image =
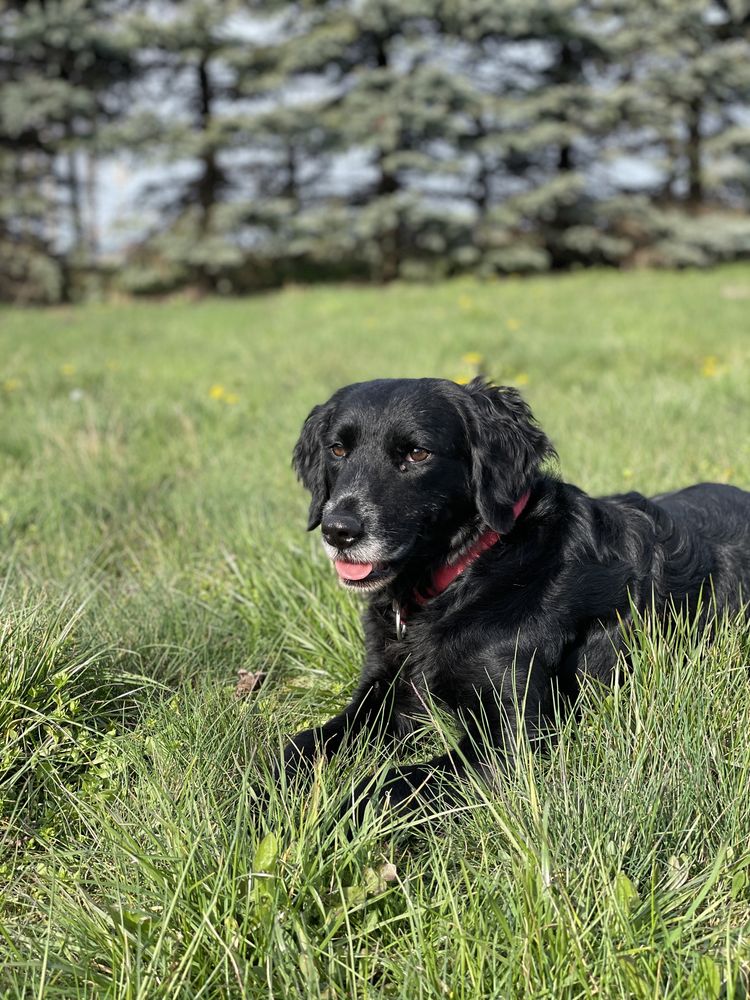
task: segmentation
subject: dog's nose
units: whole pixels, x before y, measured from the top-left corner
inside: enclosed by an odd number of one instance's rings
[[[326,541],[331,545],[339,549],[345,549],[350,547],[364,535],[364,525],[358,517],[348,512],[339,512],[333,511],[324,515],[321,524],[322,533]]]

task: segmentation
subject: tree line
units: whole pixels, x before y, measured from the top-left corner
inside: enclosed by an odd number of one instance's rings
[[[161,292],[185,286],[233,293],[294,280],[429,278],[469,271],[485,275],[600,265],[699,266],[750,255],[750,0],[167,0],[5,0],[0,22],[0,299],[55,301],[75,298],[102,284],[135,292]],[[147,223],[116,255],[106,249],[97,228],[103,166],[115,160],[158,167],[135,199],[135,213],[148,207]]]

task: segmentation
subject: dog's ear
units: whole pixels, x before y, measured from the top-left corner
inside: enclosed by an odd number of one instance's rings
[[[483,520],[496,531],[504,533],[510,530],[514,521],[513,506],[529,489],[534,475],[544,458],[555,454],[552,444],[536,423],[530,409],[515,388],[490,386],[483,378],[476,378],[464,387],[467,430],[471,455],[471,475],[477,509]]]
[[[322,509],[329,496],[325,467],[323,447],[323,436],[329,421],[332,408],[330,402],[315,406],[308,416],[293,451],[292,466],[298,477],[311,494],[307,531],[313,530],[319,525],[322,515]]]

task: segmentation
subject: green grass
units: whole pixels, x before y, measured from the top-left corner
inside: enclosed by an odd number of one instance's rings
[[[750,992],[750,632],[746,624],[725,622],[711,641],[682,622],[667,635],[647,623],[633,635],[633,674],[616,693],[588,691],[581,724],[569,724],[551,755],[536,758],[520,746],[517,766],[500,793],[477,788],[473,807],[432,829],[392,829],[376,816],[350,840],[330,819],[342,786],[387,757],[350,755],[320,773],[308,795],[257,797],[284,737],[339,707],[357,676],[361,641],[355,601],[336,587],[316,540],[304,533],[306,500],[289,467],[291,448],[307,410],[340,384],[374,376],[468,376],[467,352],[479,352],[495,380],[520,383],[560,453],[563,475],[593,493],[639,488],[647,493],[710,478],[750,488],[748,267],[704,273],[592,273],[524,281],[288,291],[251,300],[159,303],[0,313],[0,997],[27,997],[530,998],[740,998]],[[240,668],[267,672],[265,686],[240,701],[232,691]],[[417,756],[453,735],[436,717]]]

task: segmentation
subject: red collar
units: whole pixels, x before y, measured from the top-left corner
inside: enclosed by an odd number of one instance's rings
[[[440,594],[484,552],[496,544],[503,537],[497,532],[489,528],[453,563],[447,563],[437,569],[433,575],[431,583],[424,594],[414,590],[412,597],[414,603],[421,606]],[[396,614],[396,630],[398,639],[402,638],[405,630],[406,607],[394,601],[393,607]],[[514,504],[513,511],[514,521],[518,518],[528,503],[530,492],[528,491]]]

